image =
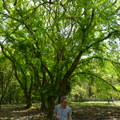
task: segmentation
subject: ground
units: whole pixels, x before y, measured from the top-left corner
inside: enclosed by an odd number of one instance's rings
[[[73,114],[74,120],[120,120],[120,107],[114,106],[115,107],[111,106],[112,107],[108,106],[104,107],[106,106],[83,106],[81,107],[74,107],[73,110]]]
[[[107,105],[97,105],[99,106],[95,105],[98,103],[94,104],[86,105],[85,104],[82,106],[78,106],[76,103],[74,106],[70,106],[72,107],[73,115],[73,120],[120,120],[120,106],[116,104],[112,105],[114,106],[109,105],[105,104]],[[51,119],[47,118],[46,119],[47,113],[45,113],[41,112],[38,106],[37,107],[35,106],[31,107],[31,109],[27,109],[27,110],[23,108],[24,107],[19,105],[15,106],[17,105],[7,106],[5,105],[0,108],[0,120],[49,120]]]

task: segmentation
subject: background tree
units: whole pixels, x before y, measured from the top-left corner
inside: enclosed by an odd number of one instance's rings
[[[1,64],[0,65],[0,107],[2,103],[8,90],[9,85],[12,77],[13,71],[12,66],[9,61],[9,60],[6,59],[3,55],[4,54],[0,54],[0,63],[3,63]]]

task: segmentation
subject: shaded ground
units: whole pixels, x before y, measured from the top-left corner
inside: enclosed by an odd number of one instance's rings
[[[81,107],[73,107],[73,116],[75,120],[120,120],[120,107],[114,106],[83,106]]]
[[[73,116],[73,120],[120,120],[120,106],[85,106],[77,107],[79,106],[74,106],[73,108],[72,106]],[[41,112],[39,108],[35,107],[30,108],[32,109],[27,109],[27,110],[22,108],[21,106],[2,106],[2,108],[0,108],[0,120],[51,120],[47,118],[46,119],[47,113],[45,113]]]
[[[40,109],[36,107],[33,107],[29,109],[26,109],[22,106],[2,106],[2,108],[0,108],[0,120],[50,120],[46,118],[47,114],[40,111]]]

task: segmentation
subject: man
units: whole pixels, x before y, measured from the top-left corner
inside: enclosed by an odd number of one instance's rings
[[[72,115],[71,109],[67,104],[68,102],[66,97],[64,95],[61,99],[61,104],[56,105],[54,111],[55,120],[72,120],[71,114]]]

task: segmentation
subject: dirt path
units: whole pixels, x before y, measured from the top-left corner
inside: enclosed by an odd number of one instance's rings
[[[74,106],[73,108],[72,106],[73,114],[73,120],[120,120],[120,106],[84,106],[80,107]],[[47,118],[46,119],[47,113],[45,113],[41,112],[39,108],[34,107],[30,109],[23,109],[23,107],[19,106],[5,106],[0,109],[0,120],[51,120]]]

